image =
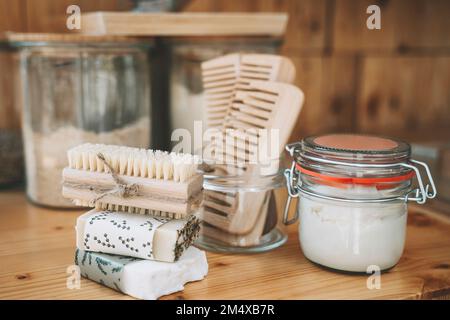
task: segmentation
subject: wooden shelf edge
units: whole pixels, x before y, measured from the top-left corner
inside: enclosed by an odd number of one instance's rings
[[[288,13],[147,13],[125,12],[90,12],[82,15],[82,27],[81,32],[84,34],[107,35],[142,36],[271,36],[280,37],[285,33],[288,20]]]

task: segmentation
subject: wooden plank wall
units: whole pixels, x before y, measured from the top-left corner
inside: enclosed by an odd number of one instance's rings
[[[26,16],[28,27],[28,31],[33,32],[66,32],[67,30],[65,26],[66,12],[68,5],[78,5],[82,12],[99,11],[116,11],[125,10],[131,6],[131,0],[55,0],[26,0]]]
[[[450,38],[449,34],[450,26],[450,1],[444,0],[237,0],[194,0],[186,7],[186,11],[281,11],[290,13],[290,20],[282,53],[292,58],[298,69],[297,83],[306,93],[306,103],[291,139],[295,141],[305,135],[335,131],[340,132],[351,131],[399,136],[410,140],[433,139],[450,139]],[[366,9],[372,3],[381,7],[381,30],[367,30],[366,25]]]
[[[335,131],[339,132],[352,131],[391,134],[413,138],[423,136],[434,138],[440,136],[450,139],[450,37],[448,31],[450,27],[450,1],[446,0],[221,0],[191,0],[185,7],[185,11],[226,11],[255,12],[266,11],[289,12],[290,20],[282,53],[292,58],[298,69],[297,83],[306,93],[306,103],[291,139],[296,140],[305,135]],[[131,0],[14,0],[0,0],[0,31],[7,30],[38,32],[64,31],[64,22],[60,19],[69,4],[79,4],[83,12],[99,10],[125,10],[129,8]],[[382,30],[367,30],[366,25],[366,7],[371,4],[378,4],[381,8]],[[1,84],[5,80],[3,76],[0,81],[0,91],[9,89]],[[4,93],[0,92],[3,101],[7,100]]]
[[[79,5],[83,12],[101,10],[127,10],[130,6],[131,0],[21,0],[0,0],[0,33],[6,31],[27,32],[66,32],[65,24],[66,10],[69,5],[74,4]],[[17,110],[18,103],[15,103],[14,86],[14,82],[13,75],[18,75],[15,71],[14,55],[11,51],[0,50],[0,129],[20,129],[20,110]]]

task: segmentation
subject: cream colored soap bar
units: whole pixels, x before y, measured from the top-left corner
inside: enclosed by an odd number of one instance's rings
[[[189,247],[196,238],[199,230],[199,220],[193,216],[187,219],[175,220],[171,220],[145,215],[129,213],[92,210],[78,217],[76,226],[77,242],[77,247],[81,250],[106,253],[132,257],[149,260],[155,260],[169,262],[177,261],[185,250]]]
[[[184,289],[185,283],[200,280],[204,278],[208,272],[208,265],[205,252],[191,246],[176,263],[171,263],[156,261],[152,261],[108,254],[77,250],[75,257],[75,262],[80,268],[81,276],[139,299],[153,300],[165,295],[179,291]]]

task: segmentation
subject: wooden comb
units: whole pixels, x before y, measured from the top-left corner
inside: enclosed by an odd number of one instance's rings
[[[258,81],[254,81],[249,83],[250,90],[245,91],[241,90],[237,91],[226,121],[227,128],[234,129],[232,135],[236,138],[242,141],[252,142],[244,131],[251,132],[252,129],[277,129],[279,133],[279,137],[278,154],[282,152],[294,127],[304,101],[304,95],[302,91],[295,86],[289,84],[277,82]],[[247,148],[247,151],[251,152],[256,149]],[[261,138],[269,139],[269,136]]]
[[[251,85],[255,80],[264,81],[269,81],[292,82],[295,77],[295,68],[292,62],[287,58],[281,56],[266,54],[234,54],[211,60],[202,64],[203,70],[208,69],[210,74],[203,74],[210,77],[204,79],[205,90],[207,90],[207,97],[210,90],[214,88],[227,86],[228,93],[227,98],[235,99],[237,90],[246,90],[253,91]],[[244,224],[238,222],[236,217],[236,223],[227,223],[227,217],[232,217],[238,208],[238,204],[240,200],[241,206],[240,210],[248,211],[242,208],[244,203],[252,203],[254,199],[249,199],[245,202],[245,198],[239,199],[239,193],[231,193],[225,194],[214,191],[207,190],[205,193],[205,215],[206,219],[212,221],[217,226],[222,226],[226,231],[243,233],[247,232],[251,229],[255,219],[244,219]],[[222,126],[222,128],[236,128],[233,124],[233,118],[237,113],[231,108],[233,103],[231,99],[221,101],[220,117],[215,118],[216,122],[215,127]],[[236,155],[237,160],[245,162],[249,154],[254,155],[245,146],[233,153],[233,157]],[[242,169],[232,165],[226,165],[229,174],[234,174]],[[217,146],[213,145],[214,156],[217,156],[217,151],[221,152],[221,156],[228,154],[222,150],[215,150]],[[231,82],[232,79],[237,79],[233,92],[229,93],[232,89]],[[240,139],[244,141],[250,136],[246,133],[244,139],[241,134]],[[227,73],[219,72],[219,70],[229,70]],[[209,75],[214,71],[214,79]],[[208,112],[212,108],[207,105]],[[256,198],[262,199],[263,194]],[[224,125],[224,119],[229,120]],[[249,210],[255,209],[253,205]],[[241,224],[241,228],[236,226]],[[245,128],[251,128],[251,125]],[[257,204],[262,201],[256,201]],[[254,194],[251,198],[255,198]],[[225,218],[225,222],[221,218]],[[240,217],[243,215],[236,215]]]
[[[201,66],[202,72],[203,84],[206,100],[206,118],[208,128],[223,128],[223,121],[227,115],[236,90],[244,90],[249,89],[249,83],[256,80],[263,81],[275,81],[287,83],[292,83],[295,78],[295,67],[291,60],[285,57],[271,54],[242,54],[237,53],[227,55],[203,62]]]
[[[302,91],[293,85],[278,82],[252,81],[249,85],[249,90],[236,92],[236,96],[226,121],[227,128],[244,130],[251,129],[278,129],[279,143],[276,147],[277,154],[281,153],[288,140],[302,106],[304,98]],[[250,195],[252,193],[245,193],[248,199],[229,198],[228,204],[221,203],[222,207],[231,209],[222,211],[208,210],[213,206],[209,200],[205,204],[203,218],[208,224],[231,233],[240,235],[248,232],[252,229],[256,219],[254,215],[258,213],[264,201],[264,191]],[[254,149],[249,147],[244,148],[232,155],[238,161],[245,161]],[[233,131],[233,137],[244,141],[248,134],[244,131]],[[216,153],[224,157],[229,156],[227,147],[217,147]],[[240,201],[242,205],[241,210],[232,211],[237,205],[232,201]],[[257,138],[262,139],[261,143],[269,143],[266,137],[260,137],[257,133]],[[208,198],[214,198],[208,190]],[[253,170],[259,170],[259,166],[255,165]]]

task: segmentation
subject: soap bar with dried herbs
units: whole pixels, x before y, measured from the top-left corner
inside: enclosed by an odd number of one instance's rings
[[[191,245],[198,235],[199,229],[199,220],[194,216],[184,219],[173,220],[147,215],[119,212],[92,210],[78,217],[76,226],[77,242],[77,247],[82,250],[120,255],[149,260],[155,260],[169,262],[173,262],[178,260],[186,249]]]
[[[77,249],[75,257],[75,262],[79,267],[82,276],[106,286],[139,299],[154,300],[161,296],[173,293],[184,289],[184,284],[188,282],[202,280],[206,275],[208,271],[208,265],[205,252],[191,246],[176,263],[171,263],[145,260],[129,257],[86,251]]]

